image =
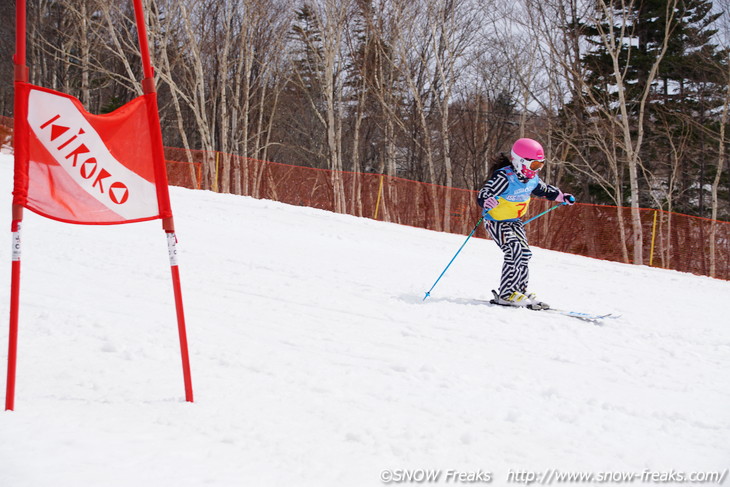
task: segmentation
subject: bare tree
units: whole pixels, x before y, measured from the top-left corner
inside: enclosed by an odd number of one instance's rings
[[[717,224],[719,204],[719,191],[720,183],[724,169],[727,164],[727,154],[726,150],[727,142],[727,127],[730,110],[730,48],[726,50],[728,54],[726,69],[726,94],[719,121],[719,132],[717,140],[718,149],[717,162],[715,174],[712,184],[711,194],[712,202],[712,223],[710,233],[710,277],[716,276],[717,268]]]
[[[179,31],[172,22],[173,16],[169,15],[160,15],[159,10],[160,6],[155,2],[150,5],[156,15],[149,15],[150,30],[157,39],[155,44],[159,47],[155,53],[158,68],[156,74],[162,83],[166,84],[170,91],[170,97],[175,116],[177,131],[187,158],[190,178],[194,188],[199,186],[198,174],[195,168],[190,144],[187,132],[181,99],[182,92],[173,75],[173,65],[181,56],[174,52],[171,57],[169,46],[178,45],[175,41]]]
[[[429,38],[432,44],[433,58],[433,80],[430,86],[431,95],[440,115],[440,130],[442,150],[442,161],[445,173],[444,184],[448,189],[454,186],[451,147],[451,132],[453,122],[450,115],[450,107],[453,102],[453,96],[459,72],[466,68],[465,52],[475,42],[475,26],[478,16],[471,2],[459,0],[451,0],[446,2],[438,1],[429,4],[427,9],[428,15],[426,21],[430,29]],[[451,190],[447,189],[444,203],[443,218],[443,231],[451,231]]]
[[[222,192],[231,193],[231,162],[230,151],[232,147],[230,133],[231,118],[229,114],[229,94],[233,83],[237,85],[230,74],[233,63],[232,56],[235,40],[234,12],[243,7],[238,0],[228,0],[212,6],[215,12],[214,21],[214,42],[217,47],[214,51],[217,65],[216,76],[211,83],[216,89],[211,91],[211,96],[214,106],[214,123],[218,124],[217,137],[218,160],[223,159],[220,171],[220,185],[217,189]],[[240,188],[236,191],[240,194]]]
[[[241,13],[241,23],[238,52],[233,80],[232,117],[232,132],[234,152],[242,156],[267,159],[267,151],[271,144],[272,126],[277,115],[278,100],[285,83],[282,75],[283,67],[280,53],[285,52],[285,39],[291,20],[291,15],[282,3],[271,0],[244,0],[244,7]],[[252,194],[249,185],[249,163],[240,168],[241,159],[237,158],[234,164],[234,191],[238,194]],[[260,182],[259,173],[255,179]]]
[[[725,80],[725,96],[719,118],[719,130],[717,136],[717,162],[711,190],[711,215],[712,221],[710,233],[710,276],[714,277],[717,272],[717,222],[720,203],[719,198],[719,189],[722,176],[728,157],[726,149],[727,145],[727,126],[730,119],[730,13],[730,0],[719,0],[718,3],[724,14],[721,18],[721,28],[719,32],[719,38],[725,53],[725,66],[718,66],[723,72]]]
[[[345,192],[342,177],[343,164],[342,159],[342,133],[344,94],[344,83],[346,60],[344,56],[345,44],[345,30],[348,26],[354,5],[352,0],[317,0],[307,3],[314,14],[313,19],[319,34],[318,45],[309,45],[309,53],[314,56],[314,63],[321,68],[312,71],[317,77],[324,105],[323,109],[317,106],[314,98],[310,98],[313,110],[325,130],[327,156],[331,173],[335,212],[346,212]],[[303,38],[309,42],[312,38]],[[300,78],[302,85],[304,80]]]
[[[630,15],[633,0],[626,5],[613,0],[599,0],[597,16],[594,21],[602,43],[613,64],[613,77],[618,96],[618,105],[619,117],[611,115],[621,132],[622,138],[621,146],[626,158],[629,175],[632,229],[633,241],[633,263],[643,265],[643,234],[640,215],[638,174],[641,162],[639,156],[645,133],[644,123],[647,101],[652,90],[652,85],[657,76],[657,72],[667,50],[672,32],[676,26],[675,17],[678,0],[669,0],[666,5],[664,35],[651,67],[644,80],[637,109],[638,120],[633,125],[633,118],[630,114],[629,105],[632,101],[626,98],[628,71],[628,65],[622,60],[626,49],[630,57],[633,53],[632,44],[629,39],[635,26]],[[603,106],[602,111],[610,110],[610,107]],[[605,28],[604,18],[610,28]]]
[[[666,4],[664,33],[657,46],[652,46],[653,62],[642,80],[637,100],[627,98],[631,73],[629,72],[632,56],[636,56],[638,48],[635,38],[636,23],[633,17],[634,1],[600,0],[592,5],[592,10],[581,10],[577,2],[560,0],[541,2],[528,1],[529,11],[538,13],[531,18],[534,26],[549,27],[540,31],[560,33],[543,22],[547,19],[561,19],[562,28],[590,24],[596,31],[596,41],[601,45],[611,64],[611,87],[607,86],[602,93],[608,96],[604,99],[587,81],[588,77],[580,62],[587,49],[580,44],[580,30],[569,35],[547,35],[544,44],[551,54],[550,59],[558,69],[552,72],[562,76],[571,95],[570,105],[562,109],[570,114],[574,122],[562,127],[554,127],[560,143],[566,146],[577,159],[571,163],[574,168],[602,186],[619,207],[623,202],[623,179],[624,163],[628,173],[633,255],[633,263],[643,264],[643,235],[639,207],[639,171],[646,171],[641,162],[640,153],[644,141],[647,106],[659,68],[666,53],[671,35],[677,24],[676,16],[678,0],[671,0]],[[604,164],[595,164],[595,152],[585,150],[592,147],[601,154]],[[625,230],[620,208],[618,221],[623,243]],[[564,101],[558,103],[558,107],[565,107]],[[627,252],[624,248],[624,254],[628,261]],[[611,98],[615,92],[615,101]]]
[[[189,0],[180,0],[179,5],[179,16],[184,30],[185,36],[183,47],[186,51],[191,68],[188,72],[188,91],[185,97],[195,117],[202,150],[211,154],[214,149],[214,136],[213,127],[209,121],[208,104],[208,99],[206,91],[206,78],[205,74],[208,69],[206,55],[202,50],[201,38],[205,38],[206,33],[206,21],[211,10],[209,2],[215,3],[214,0],[208,0],[204,2]],[[210,187],[215,174],[214,167],[214,160],[208,159],[203,167],[203,179],[209,183],[206,187]]]
[[[465,66],[467,70],[461,77],[459,84],[459,94],[456,108],[458,115],[457,125],[451,131],[461,135],[460,156],[463,166],[461,170],[465,186],[473,189],[481,185],[488,172],[493,157],[497,152],[506,148],[515,134],[518,115],[516,100],[520,71],[514,68],[520,61],[520,49],[509,49],[520,45],[514,31],[509,27],[511,7],[508,3],[498,0],[480,0],[476,6],[478,14],[478,27],[471,27],[476,36],[474,46],[468,53],[469,59]],[[464,141],[469,152],[464,154]]]

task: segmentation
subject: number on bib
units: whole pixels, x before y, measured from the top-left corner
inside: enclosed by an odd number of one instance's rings
[[[516,205],[518,208],[518,212],[517,216],[520,217],[524,214],[525,210],[528,205],[527,203],[521,203]]]

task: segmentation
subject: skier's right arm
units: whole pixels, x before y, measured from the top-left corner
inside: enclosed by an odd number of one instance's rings
[[[504,171],[497,171],[494,175],[487,180],[484,185],[479,191],[477,195],[477,201],[480,207],[485,208],[484,201],[495,197],[505,192],[509,185],[509,182]]]

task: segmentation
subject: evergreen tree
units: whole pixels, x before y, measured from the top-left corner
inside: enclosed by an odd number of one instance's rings
[[[322,40],[315,13],[308,3],[304,2],[301,8],[296,11],[294,23],[289,34],[292,60],[287,88],[284,94],[282,117],[281,123],[287,138],[283,142],[283,148],[277,151],[279,159],[290,161],[295,164],[316,167],[328,167],[322,142],[325,138],[324,126],[320,114],[324,112],[325,108],[322,86],[323,73],[322,56]]]
[[[707,167],[707,160],[715,160],[713,144],[707,138],[707,132],[716,122],[714,114],[723,103],[725,86],[722,67],[727,58],[713,41],[716,31],[712,26],[722,13],[712,13],[712,3],[704,0],[687,0],[682,4],[681,23],[672,39],[670,55],[660,71],[661,85],[656,96],[661,102],[655,105],[655,119],[664,123],[651,129],[659,142],[669,143],[669,138],[676,140],[686,139],[687,144],[682,156],[682,165],[679,172],[678,192],[681,196],[676,207],[677,211],[709,216],[708,199],[705,187],[711,178]],[[658,158],[663,157],[653,145],[654,153],[648,155]],[[660,130],[661,126],[669,126],[668,130]]]
[[[706,211],[705,198],[702,189],[707,177],[703,166],[711,150],[704,135],[708,125],[713,123],[713,111],[721,105],[725,87],[721,73],[725,57],[713,40],[716,31],[711,26],[721,14],[712,12],[712,2],[707,0],[681,0],[673,13],[674,17],[669,44],[650,92],[644,124],[646,142],[641,149],[643,180],[642,205],[650,206],[677,203],[676,210],[702,214]],[[630,116],[636,117],[641,95],[645,90],[649,72],[660,51],[668,21],[667,0],[645,0],[616,6],[613,11],[615,19],[623,19],[625,30],[620,56],[620,68],[626,73],[624,94],[627,98]],[[599,38],[599,27],[604,31],[612,31],[618,36],[621,25],[609,25],[609,19],[603,18],[602,25],[582,24],[584,40],[592,47],[582,60],[587,73],[587,81],[595,97],[603,106],[610,106],[617,101],[618,94],[614,81],[614,68],[611,58]],[[665,192],[658,202],[656,194]]]
[[[291,37],[295,44],[294,51],[294,68],[300,81],[299,85],[311,96],[316,96],[322,91],[320,88],[322,73],[321,33],[317,30],[317,23],[315,19],[315,13],[309,5],[305,3],[296,13],[296,21],[292,28]]]

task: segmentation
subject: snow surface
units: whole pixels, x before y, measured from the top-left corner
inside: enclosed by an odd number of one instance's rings
[[[0,487],[172,486],[378,486],[382,469],[449,469],[493,472],[493,485],[506,485],[509,469],[578,471],[723,470],[730,466],[730,322],[727,310],[730,282],[534,249],[531,288],[553,306],[581,311],[620,313],[622,318],[597,326],[567,317],[530,311],[489,307],[481,303],[498,283],[502,254],[492,241],[472,238],[426,302],[421,299],[466,237],[441,233],[250,198],[170,188],[181,252],[180,263],[196,402],[186,404],[165,237],[158,222],[99,227],[61,224],[25,211],[18,371],[15,411],[0,413]],[[0,245],[0,315],[7,318],[9,305],[12,156],[1,155],[0,170],[0,228],[7,229],[8,245]],[[0,325],[0,357],[3,382],[7,357],[7,325]]]

